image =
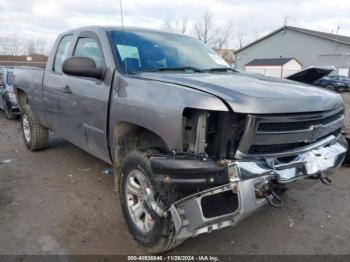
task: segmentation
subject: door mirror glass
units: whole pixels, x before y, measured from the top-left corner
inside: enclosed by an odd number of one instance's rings
[[[62,68],[64,73],[69,75],[86,77],[90,77],[100,79],[104,78],[103,77],[103,71],[102,69],[97,67],[95,62],[93,59],[86,57],[70,57],[64,61]]]

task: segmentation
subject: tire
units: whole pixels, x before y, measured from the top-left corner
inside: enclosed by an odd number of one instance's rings
[[[332,91],[337,91],[335,87],[332,85],[327,85],[326,88]]]
[[[131,210],[132,209],[139,204],[139,206],[147,206],[148,202],[137,197],[136,197],[131,193],[136,191],[126,189],[131,185],[139,184],[141,189],[145,185],[153,192],[160,192],[159,186],[158,186],[151,169],[149,158],[145,152],[133,151],[126,156],[122,164],[120,181],[119,183],[120,187],[119,191],[120,195],[120,201],[124,217],[126,221],[129,231],[135,240],[146,250],[151,253],[161,253],[176,247],[182,243],[185,239],[177,239],[175,235],[175,227],[171,217],[171,215],[160,217],[153,209],[149,212],[149,208],[144,208],[145,212],[144,216],[139,211],[138,214],[139,219],[135,218]],[[147,221],[150,223],[149,228],[145,226]],[[144,218],[144,225],[142,223],[142,215]],[[149,220],[146,219],[149,214]],[[133,180],[133,184],[129,181]],[[134,221],[141,221],[138,223]],[[139,208],[135,208],[137,211]]]
[[[9,112],[7,105],[5,100],[3,98],[3,108],[5,115],[6,119],[11,120],[12,120],[16,119],[16,115],[11,114],[11,112]]]
[[[21,122],[21,126],[23,138],[25,144],[29,150],[33,151],[37,151],[46,149],[48,147],[49,135],[49,131],[47,128],[40,124],[40,123],[34,116],[29,106],[30,105],[24,105],[22,109]]]

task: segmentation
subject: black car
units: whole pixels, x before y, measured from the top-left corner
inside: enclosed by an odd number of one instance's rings
[[[315,85],[323,87],[328,89],[331,90],[339,92],[344,91],[350,91],[350,78],[344,76],[336,75],[331,75],[322,78],[314,82]]]
[[[20,112],[14,91],[13,83],[14,77],[13,72],[11,69],[7,68],[0,68],[0,109],[4,110],[6,118],[10,120],[16,119]]]

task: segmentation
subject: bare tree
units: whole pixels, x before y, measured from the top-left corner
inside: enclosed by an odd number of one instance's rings
[[[179,20],[175,20],[170,16],[169,16],[163,20],[162,29],[166,30],[167,31],[179,33],[186,34],[188,30],[188,19],[185,17],[184,17]]]
[[[21,53],[22,40],[16,36],[10,36],[6,37],[0,37],[0,54],[3,55],[20,55]]]
[[[46,55],[47,53],[47,45],[45,40],[39,38],[35,39],[29,38],[20,38],[16,35],[11,36],[1,37],[0,38],[0,55],[5,55],[16,56],[20,55],[41,54]]]
[[[247,36],[248,36],[247,32],[244,27],[239,26],[236,31],[236,42],[237,40],[236,46],[239,50],[241,48],[246,44],[247,40]]]
[[[255,39],[259,39],[260,37],[260,35],[258,31],[257,30],[253,30],[253,38]]]
[[[209,45],[215,45],[216,37],[219,31],[219,29],[215,26],[214,17],[212,13],[211,13],[207,10],[203,15],[200,21],[194,24],[194,35],[200,40]]]
[[[35,54],[42,54],[42,55],[46,54],[46,41],[42,39],[38,38],[36,39],[26,39],[24,42],[24,51],[26,55]]]
[[[37,54],[46,55],[47,55],[47,43],[44,39],[38,38],[36,40],[36,48],[35,50]]]
[[[34,39],[26,39],[24,42],[24,47],[25,51],[23,52],[28,55],[36,53],[36,43]]]
[[[233,33],[233,28],[230,24],[228,25],[227,25],[225,29],[221,30],[219,30],[213,42],[214,42],[214,49],[219,51],[220,50],[229,48]]]

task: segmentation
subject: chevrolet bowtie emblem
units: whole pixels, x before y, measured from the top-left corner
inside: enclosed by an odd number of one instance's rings
[[[315,125],[311,126],[311,136],[309,140],[309,142],[313,142],[317,140],[319,137],[321,133],[321,125]]]

